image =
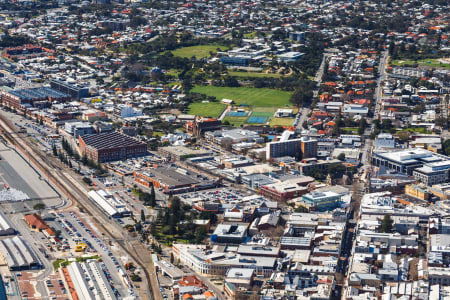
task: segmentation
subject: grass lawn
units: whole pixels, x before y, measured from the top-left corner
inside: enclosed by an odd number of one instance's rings
[[[247,39],[254,39],[256,36],[257,32],[256,31],[252,31],[254,32],[246,33],[242,36]]]
[[[216,118],[220,116],[220,115],[226,107],[226,105],[221,103],[215,102],[211,102],[207,103],[192,103],[189,105],[189,109],[188,114],[196,115],[200,116]]]
[[[161,137],[165,135],[165,134],[164,132],[154,131],[152,134],[153,137]]]
[[[355,132],[359,131],[358,130],[358,128],[356,127],[344,127],[339,129],[341,130],[348,133]]]
[[[209,45],[200,45],[194,46],[184,47],[171,51],[175,57],[176,56],[186,58],[192,58],[190,57],[194,56],[197,58],[205,58],[210,56],[210,51],[211,51],[216,54],[217,50],[215,49],[219,48],[222,50],[228,50],[228,47],[218,44],[211,44]]]
[[[269,74],[258,72],[254,72],[236,71],[228,71],[228,73],[230,76],[243,77],[260,77],[262,78],[267,77],[278,78],[284,76],[280,74],[268,73]]]
[[[181,73],[179,70],[175,69],[170,69],[164,74],[170,75],[176,77]]]
[[[295,118],[273,118],[270,124],[271,127],[276,126],[286,126],[288,127],[293,125],[294,119]]]
[[[393,60],[388,63],[392,66],[394,66],[415,65],[416,64],[420,66],[427,66],[437,68],[441,68],[450,69],[450,63],[442,63],[437,59],[424,59],[420,60],[416,60],[418,61],[410,60]]]
[[[420,127],[409,127],[408,129],[407,127],[406,131],[419,133],[426,134],[431,134],[432,132],[427,130],[426,128]],[[405,131],[405,130],[401,130],[396,132],[399,133],[403,131]]]
[[[177,86],[175,85],[180,85],[183,83],[179,82],[169,82],[167,85],[170,87]]]
[[[223,119],[223,123],[227,122],[227,121],[229,122],[231,126],[236,127],[241,127],[242,123],[243,125],[247,119],[247,115],[246,117],[232,117],[228,116]]]
[[[219,101],[225,98],[234,100],[237,105],[244,104],[249,106],[262,107],[283,107],[290,104],[289,100],[292,93],[273,89],[262,88],[240,87],[230,88],[232,87],[199,86],[196,86],[190,91],[216,97]]]

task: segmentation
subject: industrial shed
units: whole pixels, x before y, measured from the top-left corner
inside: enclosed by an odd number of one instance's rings
[[[89,200],[93,201],[109,216],[113,218],[118,218],[130,215],[131,211],[127,207],[125,203],[104,190],[100,190],[96,191],[92,191],[88,192],[88,196]]]
[[[16,236],[15,237],[6,239],[0,240],[0,264],[6,264],[10,269],[14,271],[21,270],[34,269],[38,269],[42,266],[41,262],[39,258],[35,252],[28,243],[22,237]]]
[[[1,212],[0,213],[0,236],[3,236],[14,235],[17,233],[15,229],[13,227],[11,223],[7,217]]]
[[[91,261],[89,262],[81,263],[75,262],[70,264],[67,268],[69,274],[74,286],[78,299],[83,300],[100,299],[109,300],[113,300],[117,299],[99,263],[95,261]]]

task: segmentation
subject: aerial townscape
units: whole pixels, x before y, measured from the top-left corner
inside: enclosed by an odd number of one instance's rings
[[[446,0],[357,0],[0,0],[0,300],[246,300],[450,300],[450,2]]]

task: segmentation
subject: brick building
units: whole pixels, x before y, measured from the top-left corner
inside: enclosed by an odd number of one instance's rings
[[[81,136],[79,136],[79,142],[80,148],[83,154],[86,154],[87,157],[97,162],[102,162],[113,161],[143,156],[147,154],[147,145],[128,136],[117,132],[107,132],[109,133],[96,134]]]
[[[213,118],[205,118],[197,117],[194,121],[186,122],[185,127],[188,132],[192,132],[195,136],[199,137],[199,136],[203,135],[204,132],[209,131],[213,131],[221,129],[222,124],[221,121]]]
[[[261,195],[279,201],[285,201],[294,198],[302,196],[308,192],[308,184],[314,182],[314,178],[306,176],[299,177],[277,182],[272,184],[265,185],[261,185],[260,190]]]

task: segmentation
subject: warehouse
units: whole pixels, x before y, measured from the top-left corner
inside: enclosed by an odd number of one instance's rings
[[[16,234],[16,230],[15,230],[7,217],[1,212],[0,213],[0,236],[16,235],[14,234]]]
[[[131,215],[131,211],[127,207],[124,202],[116,198],[108,192],[104,190],[99,190],[97,191],[90,191],[88,194],[88,199],[94,202],[109,216],[114,218],[118,218]]]
[[[13,271],[32,269],[36,269],[41,268],[41,261],[37,255],[28,243],[19,236],[14,236],[16,237],[0,240],[0,265],[6,264]]]
[[[4,88],[0,93],[1,97],[0,97],[2,105],[18,110],[22,110],[26,108],[32,107],[43,108],[50,107],[51,103],[56,101],[60,102],[64,102],[70,100],[70,96],[69,95],[47,87],[41,87],[37,88],[17,89],[12,89]]]
[[[207,150],[190,148],[185,146],[168,146],[166,147],[160,147],[158,150],[165,156],[170,157],[170,159],[175,160],[184,160],[188,158],[209,156],[213,154],[212,152]]]
[[[100,265],[97,261],[88,261],[90,262],[81,263],[75,262],[70,264],[67,268],[71,281],[72,281],[79,300],[84,300],[99,299],[110,300],[117,299]]]
[[[96,162],[102,162],[122,160],[147,155],[147,145],[128,136],[117,132],[109,132],[107,133],[79,136],[79,143],[82,153],[86,155],[88,159],[90,159]]]

